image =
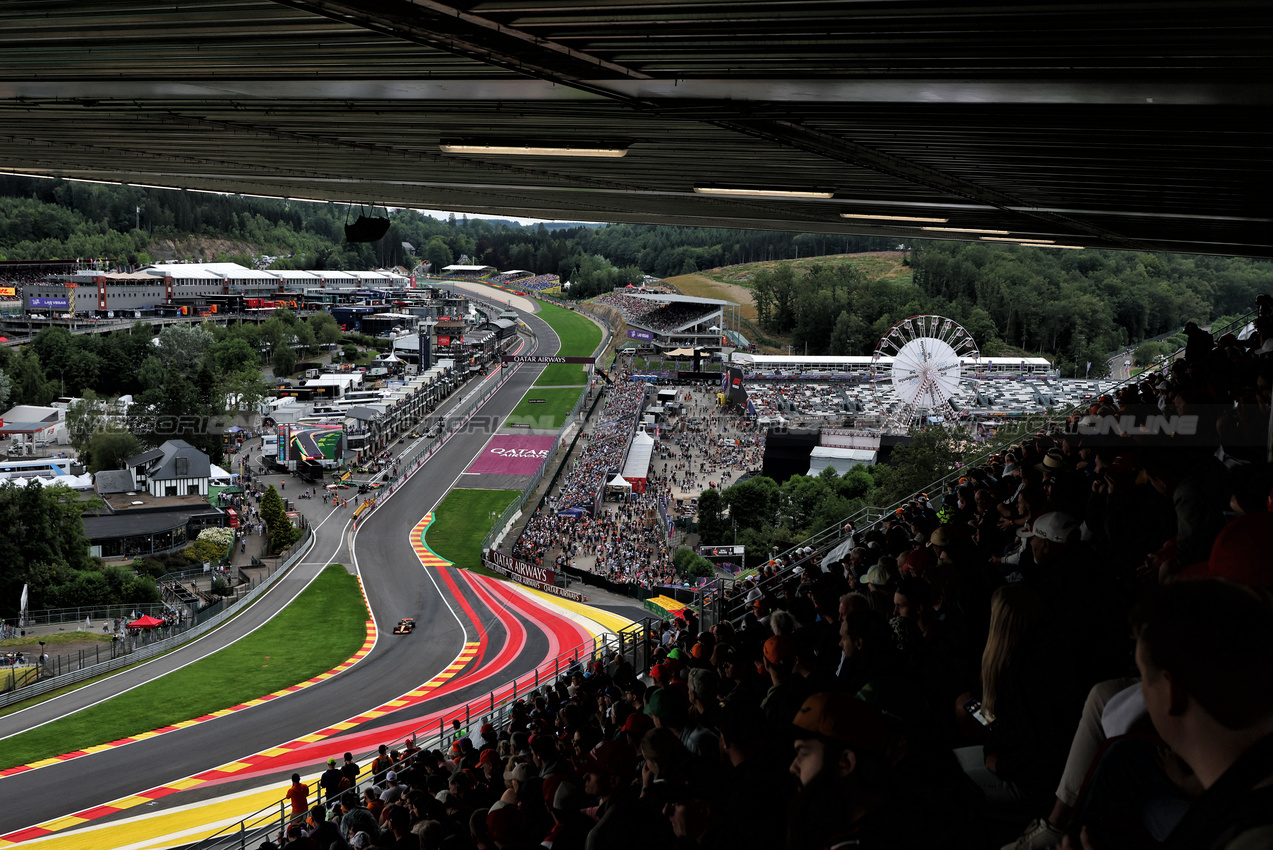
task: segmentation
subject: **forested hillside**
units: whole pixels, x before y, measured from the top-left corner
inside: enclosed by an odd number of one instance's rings
[[[1098,374],[1107,356],[1121,347],[1176,330],[1192,319],[1204,325],[1219,316],[1241,314],[1253,308],[1256,294],[1273,291],[1273,262],[1203,256],[1099,251],[1065,251],[959,242],[917,242],[905,260],[909,276],[850,258],[827,258],[825,262],[781,263],[743,279],[730,275],[725,278],[752,287],[761,329],[789,338],[794,350],[814,354],[868,354],[892,323],[925,312],[948,316],[963,324],[980,344],[983,354],[996,355],[1009,346],[1054,357],[1065,375],[1077,364],[1093,363],[1093,374]]]
[[[337,205],[41,179],[0,176],[0,260],[108,257],[132,265],[161,259],[226,260],[254,266],[257,256],[277,257],[271,268],[360,269],[431,262],[437,269],[467,256],[472,263],[558,274],[578,284],[581,295],[594,294],[613,280],[614,268],[664,276],[738,262],[889,248],[890,239],[673,227],[620,225],[594,226],[533,225],[453,217],[445,222],[413,211],[394,211],[388,235],[374,244],[345,244],[342,225],[361,211]]]
[[[393,211],[388,235],[374,244],[344,243],[343,223],[360,212],[336,205],[7,176],[0,178],[0,260],[108,257],[130,265],[162,259],[225,260],[274,268],[371,268],[431,262],[435,269],[459,261],[557,274],[571,283],[570,296],[583,299],[639,280],[643,273],[663,277],[743,264],[758,266],[723,278],[752,288],[761,331],[808,353],[867,353],[892,322],[917,313],[939,313],[963,322],[989,355],[1009,346],[1057,357],[1062,369],[1091,360],[1095,368],[1115,349],[1180,328],[1188,320],[1206,321],[1248,310],[1256,293],[1273,290],[1273,263],[1216,257],[1100,251],[1064,251],[985,243],[917,241],[901,255],[902,268],[881,271],[878,264],[826,256],[855,252],[885,252],[896,247],[896,239],[640,225],[531,225],[455,217],[443,221],[410,210]],[[777,262],[798,257],[800,268]]]

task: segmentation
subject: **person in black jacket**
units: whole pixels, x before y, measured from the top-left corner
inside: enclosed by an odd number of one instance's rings
[[[984,724],[984,745],[955,750],[964,772],[981,788],[988,808],[1012,809],[1049,799],[1060,776],[1077,719],[1070,663],[1062,646],[1052,638],[1047,611],[1037,592],[1024,584],[1008,584],[996,590],[992,598],[990,633],[982,659],[982,694],[977,719]]]

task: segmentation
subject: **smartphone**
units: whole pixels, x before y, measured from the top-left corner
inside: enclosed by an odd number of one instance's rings
[[[981,701],[974,698],[966,702],[963,706],[970,716],[978,722],[984,727],[988,728],[992,725],[992,721],[988,719],[982,710]]]

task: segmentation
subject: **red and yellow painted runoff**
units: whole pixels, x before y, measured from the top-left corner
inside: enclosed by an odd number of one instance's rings
[[[91,821],[151,803],[175,793],[210,782],[224,780],[238,774],[269,770],[271,764],[295,750],[342,733],[401,708],[423,702],[430,693],[459,674],[478,655],[478,643],[466,643],[459,655],[433,679],[397,698],[349,719],[262,752],[211,769],[207,771],[98,806],[0,836],[0,848],[44,838]],[[120,746],[244,710],[324,681],[347,669],[367,655],[376,642],[377,633],[374,620],[366,621],[367,637],[362,648],[348,660],[332,670],[301,683],[240,705],[150,732],[5,771],[0,776],[13,774]],[[253,802],[247,809],[242,801],[233,807],[233,817],[240,817],[263,807]],[[84,846],[80,829],[67,838],[76,840],[66,846]],[[277,799],[281,792],[276,787],[262,792],[271,798],[265,805]],[[198,816],[206,823],[209,815],[206,811]],[[120,846],[112,841],[100,846]],[[137,846],[151,846],[144,841]],[[216,830],[210,828],[204,835]]]

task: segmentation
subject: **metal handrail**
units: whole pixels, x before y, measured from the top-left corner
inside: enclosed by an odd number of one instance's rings
[[[545,661],[527,673],[477,699],[445,710],[433,721],[415,728],[405,736],[423,751],[445,750],[456,737],[448,728],[452,720],[461,720],[463,732],[469,729],[475,720],[482,723],[490,722],[497,731],[507,728],[508,714],[505,710],[529,692],[580,670],[580,663],[600,660],[613,653],[630,657],[636,670],[646,670],[648,638],[655,628],[656,620],[649,618],[612,634],[607,633],[588,640]],[[286,827],[289,819],[284,799],[279,802],[247,815],[196,843],[188,846],[187,850],[245,850]],[[382,778],[371,774],[369,765],[361,771],[352,791],[360,795],[363,788]],[[360,762],[374,755],[377,750],[357,754]]]

